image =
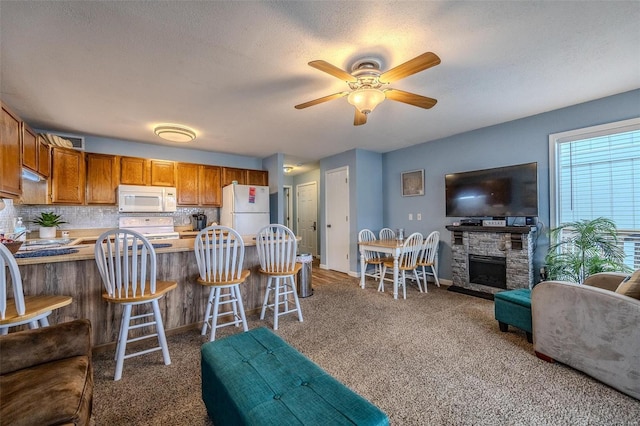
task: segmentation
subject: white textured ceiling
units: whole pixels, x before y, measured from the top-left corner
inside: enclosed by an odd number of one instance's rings
[[[263,157],[282,152],[289,163],[313,161],[354,148],[384,152],[634,89],[640,88],[640,1],[541,2],[537,1],[422,1],[418,2],[294,1],[1,1],[0,6],[1,98],[33,127],[168,145],[152,133],[155,123],[182,123],[196,129],[199,137],[189,145],[196,149]],[[428,110],[386,100],[369,117],[367,125],[353,127],[353,109],[344,97],[299,111],[294,105],[347,89],[345,83],[306,64],[320,58],[348,71],[355,60],[368,55],[380,58],[384,71],[427,51],[436,52],[442,64],[394,83],[391,87],[439,99],[437,106]]]

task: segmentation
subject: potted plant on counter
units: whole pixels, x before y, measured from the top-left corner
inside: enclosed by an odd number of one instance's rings
[[[30,222],[40,225],[39,233],[41,238],[55,238],[56,234],[56,230],[59,225],[67,222],[63,221],[61,215],[56,214],[53,212],[43,212],[33,220]]]

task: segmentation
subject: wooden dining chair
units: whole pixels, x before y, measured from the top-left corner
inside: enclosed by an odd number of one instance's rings
[[[406,299],[406,271],[412,271],[416,276],[417,261],[422,247],[423,235],[417,232],[412,234],[404,241],[402,249],[398,259],[398,270],[399,274],[398,279],[400,280],[397,285],[402,283],[403,293],[403,298]],[[384,291],[384,278],[389,268],[393,271],[394,265],[393,259],[388,259],[383,262],[383,268],[378,291]]]
[[[379,239],[382,240],[392,240],[396,238],[396,234],[394,230],[390,228],[382,228],[379,232]]]
[[[199,284],[210,288],[201,334],[205,335],[210,327],[210,342],[215,340],[216,329],[231,325],[242,325],[244,332],[248,331],[240,285],[249,277],[251,271],[242,269],[245,250],[244,242],[240,234],[231,228],[217,225],[204,228],[198,233],[195,239],[194,249],[199,272],[197,280]],[[218,322],[219,317],[231,317],[230,321]],[[220,307],[230,306],[230,310],[221,311]]]
[[[299,321],[304,322],[295,283],[294,277],[301,268],[301,263],[296,263],[297,241],[293,232],[284,225],[276,224],[271,224],[259,230],[256,236],[256,246],[261,267],[260,272],[268,276],[268,281],[260,317],[262,321],[265,316],[266,309],[273,309],[274,315],[274,330],[278,330],[278,318],[283,315],[297,312]],[[270,296],[273,291],[273,303],[270,302]],[[294,303],[295,307],[290,309],[290,303]]]
[[[32,329],[49,326],[48,317],[54,310],[71,304],[73,297],[58,295],[46,295],[24,296],[20,271],[13,254],[4,245],[0,243],[0,336],[8,333],[8,328],[27,324]],[[10,288],[14,298],[9,298]]]
[[[158,300],[177,287],[177,282],[156,280],[156,256],[155,249],[146,237],[136,231],[125,229],[114,229],[105,232],[99,236],[95,245],[95,259],[105,290],[102,296],[105,301],[124,306],[116,349],[116,367],[114,377],[115,382],[121,379],[125,359],[161,350],[165,366],[171,364],[162,318]],[[158,346],[126,354],[127,343],[147,339],[157,337]],[[137,336],[129,336],[130,330],[141,330]],[[138,311],[132,316],[132,306],[137,306]]]
[[[437,271],[437,266],[438,252],[440,233],[437,231],[433,231],[424,239],[423,246],[417,264],[418,267],[416,277],[421,292],[422,290],[420,283],[420,279],[422,279],[424,283],[424,292],[427,292],[427,281],[428,275],[432,275],[437,286],[440,287]]]
[[[384,259],[381,257],[379,252],[371,250],[363,250],[362,255],[365,261],[365,269],[361,273],[372,278],[377,279],[380,277],[382,269],[382,264]],[[370,229],[364,229],[359,231],[358,238],[358,242],[368,242],[377,240],[376,236]],[[373,266],[373,272],[367,272],[369,266]]]

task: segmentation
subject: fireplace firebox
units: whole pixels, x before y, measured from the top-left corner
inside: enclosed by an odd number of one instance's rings
[[[468,256],[469,274],[469,283],[478,284],[503,289],[507,289],[506,267],[506,258],[504,257],[476,255],[470,254]]]

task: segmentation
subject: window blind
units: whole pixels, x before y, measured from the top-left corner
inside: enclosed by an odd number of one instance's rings
[[[555,175],[552,179],[555,183],[555,214],[558,224],[587,219],[606,217],[615,222],[619,232],[619,243],[625,251],[627,265],[635,269],[640,268],[640,120],[632,120],[620,126],[612,125],[590,131],[586,130],[565,133],[555,139]]]

